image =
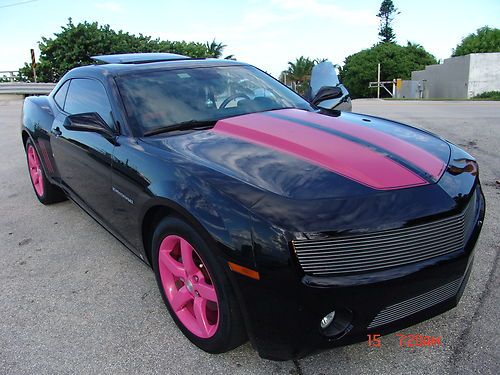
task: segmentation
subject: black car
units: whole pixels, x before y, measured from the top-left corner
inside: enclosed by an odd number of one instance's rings
[[[321,103],[344,95],[338,87],[321,87],[309,102],[257,68],[236,61],[188,58],[169,54],[130,54],[95,57],[99,64],[69,70],[49,96],[26,98],[21,131],[33,187],[40,202],[48,204],[71,198],[147,264],[153,267],[162,297],[173,318],[186,337],[203,350],[214,353],[228,351],[249,339],[262,357],[279,360],[299,357],[316,350],[365,340],[367,333],[389,333],[441,313],[457,305],[472,267],[473,249],[481,229],[485,206],[475,159],[454,145],[426,131],[381,118],[321,108]]]

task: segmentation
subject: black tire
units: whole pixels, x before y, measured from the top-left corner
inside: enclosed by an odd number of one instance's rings
[[[202,350],[211,353],[223,353],[235,348],[246,342],[247,337],[240,311],[238,304],[222,263],[212,251],[207,243],[197,231],[184,221],[176,217],[166,217],[159,222],[153,234],[152,243],[152,261],[157,283],[164,302],[175,323],[188,339]],[[189,331],[179,319],[173,310],[163,288],[159,268],[159,251],[161,242],[167,235],[177,235],[187,240],[195,249],[210,274],[218,298],[219,320],[217,330],[211,338],[200,338]]]
[[[43,182],[43,192],[40,196],[35,187],[32,179],[30,174],[30,180],[35,194],[37,198],[42,204],[47,205],[60,202],[66,200],[67,198],[64,192],[57,186],[49,182],[46,176],[46,174],[42,164],[41,167],[41,174]],[[28,149],[31,145],[39,160],[41,160],[40,156],[37,150],[32,141],[28,139],[25,145],[26,156],[28,165],[29,168],[28,153]]]

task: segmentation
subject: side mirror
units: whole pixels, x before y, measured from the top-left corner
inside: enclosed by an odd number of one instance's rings
[[[342,97],[343,95],[342,89],[338,87],[326,86],[325,86],[320,88],[320,89],[311,101],[312,105],[317,105],[323,101],[327,100],[336,99]]]
[[[99,133],[110,137],[115,136],[113,132],[99,114],[95,112],[90,113],[74,114],[67,117],[63,125],[66,129]]]

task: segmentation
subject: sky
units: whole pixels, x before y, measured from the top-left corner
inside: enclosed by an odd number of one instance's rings
[[[108,24],[115,30],[122,30],[135,34],[140,33],[163,39],[205,42],[214,39],[226,45],[224,55],[234,54],[237,59],[254,65],[277,77],[279,73],[287,68],[289,62],[302,55],[312,58],[326,58],[334,63],[341,64],[347,56],[369,47],[378,41],[378,11],[382,0],[236,0],[230,1],[188,0],[180,1],[84,0],[0,0],[0,70],[16,70],[30,59],[29,50],[34,47],[38,57],[38,43],[42,37],[52,37],[71,17],[74,23],[85,21]],[[500,27],[500,0],[393,0],[399,12],[392,24],[399,44],[404,44],[408,41],[420,44],[440,60],[450,57],[452,50],[466,35],[485,25]]]

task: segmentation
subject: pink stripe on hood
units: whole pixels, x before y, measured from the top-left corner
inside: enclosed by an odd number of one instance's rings
[[[293,122],[256,113],[226,119],[218,121],[212,131],[227,136],[236,138],[294,156],[375,189],[385,190],[424,185],[429,184],[424,179],[395,161],[367,147],[357,143],[320,130]]]

